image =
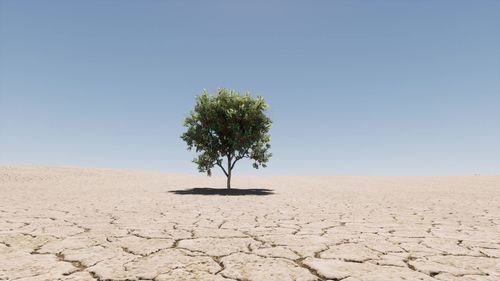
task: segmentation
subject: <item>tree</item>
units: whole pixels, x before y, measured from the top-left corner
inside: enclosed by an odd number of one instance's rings
[[[253,168],[265,167],[272,154],[269,152],[270,146],[270,138],[269,131],[272,121],[264,114],[268,106],[261,96],[254,98],[248,93],[243,95],[235,91],[219,88],[217,95],[210,95],[205,89],[201,95],[196,97],[196,105],[184,122],[187,131],[180,137],[187,143],[189,151],[194,148],[200,154],[192,161],[198,165],[199,172],[206,172],[209,177],[212,173],[212,169],[215,165],[219,166],[227,177],[227,188],[231,189],[231,181],[232,171],[236,163],[244,157],[253,160]]]

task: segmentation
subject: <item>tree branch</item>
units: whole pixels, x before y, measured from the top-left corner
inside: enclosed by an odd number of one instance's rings
[[[243,158],[244,157],[236,157],[234,161],[231,166],[231,170],[232,170],[234,166],[237,161]]]
[[[245,157],[246,154],[248,153],[249,149],[246,149],[244,152],[235,157],[235,161],[232,163],[231,168],[232,170],[234,166],[237,161]]]
[[[228,174],[222,165],[218,162],[216,164],[220,167],[226,176],[227,178]]]
[[[243,158],[248,154],[249,148],[247,149],[242,153],[237,156],[237,158],[238,160]]]

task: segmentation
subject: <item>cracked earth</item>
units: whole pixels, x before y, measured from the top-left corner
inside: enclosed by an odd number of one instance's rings
[[[224,187],[224,179],[156,173],[99,169],[44,167],[0,167],[0,280],[316,280],[500,280],[500,176],[434,177],[234,177],[233,186],[240,188],[270,189],[264,192],[237,192],[234,196],[207,192],[193,192],[191,188]]]

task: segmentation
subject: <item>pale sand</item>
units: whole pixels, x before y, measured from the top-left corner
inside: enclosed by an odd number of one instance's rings
[[[224,178],[214,178],[99,169],[40,167],[0,167],[0,280],[295,280],[500,280],[500,176],[440,177],[241,177],[235,176],[233,186],[241,188],[265,188],[275,190],[271,195],[222,196],[216,195],[185,195],[168,192],[196,187],[224,186]]]

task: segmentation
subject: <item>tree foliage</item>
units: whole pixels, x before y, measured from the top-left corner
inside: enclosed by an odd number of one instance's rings
[[[211,95],[206,91],[197,97],[194,109],[184,121],[184,125],[188,130],[180,137],[187,143],[189,151],[194,148],[199,155],[192,161],[198,165],[199,172],[205,172],[210,176],[215,165],[219,166],[227,177],[227,187],[230,188],[231,172],[235,165],[240,159],[247,158],[252,159],[254,168],[265,167],[271,155],[270,150],[270,138],[269,131],[272,121],[264,114],[268,106],[262,97],[253,98],[249,93],[241,94],[236,91],[220,88],[216,95]]]

